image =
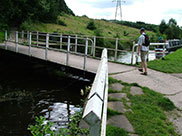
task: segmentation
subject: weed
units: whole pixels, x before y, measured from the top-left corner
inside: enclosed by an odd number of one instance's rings
[[[123,129],[116,127],[115,127],[111,125],[107,125],[107,127],[106,132],[107,132],[106,136],[128,136],[128,132]]]

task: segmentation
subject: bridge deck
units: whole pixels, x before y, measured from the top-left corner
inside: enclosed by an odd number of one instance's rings
[[[109,68],[109,73],[110,73],[112,77],[125,82],[132,83],[138,83],[139,85],[149,87],[149,88],[166,95],[169,99],[170,98],[178,108],[182,109],[182,99],[181,101],[182,95],[182,78],[178,77],[174,75],[164,73],[149,69],[148,71],[149,75],[147,76],[140,75],[136,67],[128,66],[109,62],[108,64]],[[60,64],[66,64],[66,54],[67,53],[50,50],[48,50],[48,61],[54,62]],[[82,71],[83,67],[84,58],[85,57],[72,54],[70,54],[69,59],[69,66],[74,68],[81,69]],[[86,69],[87,71],[91,72],[96,73],[100,60],[98,60],[91,58],[87,58]],[[45,49],[37,48],[33,48],[32,46],[32,57],[40,58],[41,59],[45,60]],[[29,55],[28,50],[30,49],[26,46],[19,45],[19,53],[26,54],[24,55]],[[13,43],[8,43],[8,50],[15,51],[15,44]],[[0,48],[1,48],[5,49],[4,44],[0,44]]]
[[[49,61],[60,64],[65,65],[66,65],[66,57],[67,53],[65,52],[50,50],[49,49],[47,54],[48,61]],[[77,55],[75,54],[71,54],[70,52],[69,57],[69,61],[68,66],[82,70],[83,70],[84,58],[84,56]],[[108,64],[109,69],[109,73],[122,73],[128,71],[134,70],[135,68],[133,67],[122,65],[123,66],[110,62]],[[86,66],[86,71],[94,73],[98,72],[97,71],[100,60],[87,57]],[[46,60],[45,57],[45,49],[41,48],[33,47],[31,47],[31,56],[37,58],[44,60]],[[29,55],[29,48],[28,46],[18,45],[18,53],[24,54],[25,55]],[[8,47],[7,49],[11,51],[15,52],[15,43],[7,42]],[[0,44],[0,48],[6,49],[4,44]]]

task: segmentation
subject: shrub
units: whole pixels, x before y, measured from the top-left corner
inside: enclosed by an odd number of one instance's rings
[[[58,20],[57,23],[58,25],[67,26],[67,24],[62,20]]]
[[[92,30],[96,30],[96,27],[94,21],[90,21],[87,26],[87,29]]]

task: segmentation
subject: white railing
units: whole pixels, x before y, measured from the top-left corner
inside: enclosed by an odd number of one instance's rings
[[[55,35],[47,33],[33,32],[26,31],[28,32],[22,31],[21,32],[15,31],[17,32],[13,31],[11,32],[9,38],[6,30],[5,33],[5,47],[6,51],[8,49],[8,45],[7,42],[11,42],[15,43],[15,52],[18,53],[19,51],[19,45],[24,45],[28,46],[28,55],[31,56],[32,56],[32,47],[42,48],[45,49],[45,60],[48,60],[48,51],[51,50],[57,51],[61,51],[66,53],[66,64],[68,67],[69,63],[69,59],[70,53],[73,53],[78,54],[84,56],[83,69],[84,70],[86,70],[87,56],[88,56],[92,53],[89,54],[89,52],[91,52],[93,47],[93,43],[92,39],[88,38],[84,38],[76,36],[76,37],[71,36]],[[78,52],[78,46],[81,47],[82,47],[81,52]],[[74,46],[74,50],[72,49]],[[64,45],[64,50],[63,48]]]
[[[90,131],[90,136],[104,136],[106,135],[107,109],[108,91],[108,74],[107,53],[107,49],[104,49],[102,53],[101,61],[99,65],[95,79],[90,92],[88,98],[85,108],[84,107],[83,119],[89,126]]]
[[[165,47],[169,44],[167,43],[150,43],[150,47],[153,46],[163,46],[163,50],[162,55],[163,53],[162,57],[164,57],[166,53],[167,53],[165,49],[167,48]],[[134,52],[136,54],[138,49],[138,43],[137,45],[134,41],[133,43],[132,52],[131,60],[131,64],[135,63],[133,62],[134,58]],[[136,55],[136,61],[138,60],[138,55]],[[148,53],[148,55],[149,55],[149,54]]]

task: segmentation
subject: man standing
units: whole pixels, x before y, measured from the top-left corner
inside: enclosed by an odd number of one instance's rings
[[[140,34],[141,34],[138,41],[138,49],[137,54],[139,55],[140,53],[141,58],[141,62],[142,68],[139,68],[139,71],[143,72],[142,75],[147,75],[147,55],[149,50],[149,46],[145,44],[147,43],[145,43],[146,41],[146,37],[150,38],[145,34],[145,29],[143,28],[140,29]],[[150,40],[148,39],[147,39],[148,41]]]

